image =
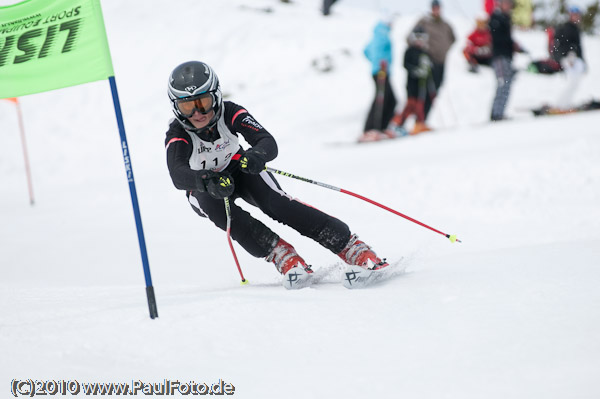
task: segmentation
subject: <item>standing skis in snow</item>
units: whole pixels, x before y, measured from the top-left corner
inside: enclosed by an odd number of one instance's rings
[[[336,254],[349,265],[378,270],[389,265],[353,233],[345,223],[319,210],[294,199],[283,191],[273,176],[265,170],[265,163],[274,160],[279,152],[274,137],[244,108],[232,102],[223,101],[218,78],[212,68],[203,62],[191,61],[177,66],[171,73],[168,84],[168,92],[175,118],[170,124],[165,140],[168,166],[171,177],[176,188],[185,191],[192,208],[199,216],[209,218],[219,229],[226,230],[228,221],[224,198],[230,205],[231,237],[253,256],[274,263],[278,271],[285,276],[283,284],[287,288],[301,288],[308,283],[313,272],[311,268],[292,246],[261,222],[234,203],[239,198],[258,208],[273,219],[287,225]],[[240,144],[239,135],[251,146],[245,150]]]

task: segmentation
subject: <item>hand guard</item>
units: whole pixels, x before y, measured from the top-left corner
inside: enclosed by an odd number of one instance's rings
[[[222,199],[231,196],[233,193],[235,188],[233,180],[228,174],[220,173],[216,173],[215,176],[205,180],[206,190],[213,198],[218,199]]]
[[[265,154],[264,150],[252,147],[243,154],[240,159],[240,166],[242,171],[246,173],[253,174],[258,174],[264,170],[265,170]]]

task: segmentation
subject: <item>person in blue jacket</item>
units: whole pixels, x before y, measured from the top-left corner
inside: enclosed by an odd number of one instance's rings
[[[371,64],[372,74],[376,89],[375,96],[370,109],[364,128],[364,132],[366,133],[372,130],[382,131],[387,127],[389,122],[393,116],[397,102],[390,83],[390,74],[392,59],[392,43],[390,38],[391,22],[382,20],[377,23],[374,29],[373,37],[364,50],[364,54]]]

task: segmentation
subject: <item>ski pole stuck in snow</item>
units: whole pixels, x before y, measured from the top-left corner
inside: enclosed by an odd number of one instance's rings
[[[244,277],[237,257],[232,243],[231,236],[231,211],[230,207],[229,198],[225,196],[224,200],[227,222],[226,232],[228,241],[230,248],[241,278],[241,284],[244,285],[249,283]]]
[[[442,235],[449,239],[452,243],[457,242],[461,243],[462,241],[457,238],[456,235],[450,235],[438,230],[419,221],[386,206],[360,195],[344,189],[303,177],[269,167],[265,167],[266,171],[292,178],[336,191],[353,196],[393,213],[430,230]]]

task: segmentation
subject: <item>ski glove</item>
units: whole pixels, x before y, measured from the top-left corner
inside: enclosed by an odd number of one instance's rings
[[[223,174],[219,173],[214,177],[210,179],[206,182],[206,187],[208,192],[213,198],[218,199],[222,199],[231,196],[233,193],[235,188],[233,180],[228,174]]]
[[[258,174],[264,170],[265,170],[265,158],[266,154],[264,150],[254,147],[252,147],[243,153],[240,159],[240,166],[242,171],[246,173],[253,174]]]
[[[233,180],[227,173],[219,173],[208,170],[201,170],[197,177],[197,182],[199,191],[208,192],[214,199],[222,199],[232,195],[235,188]]]

